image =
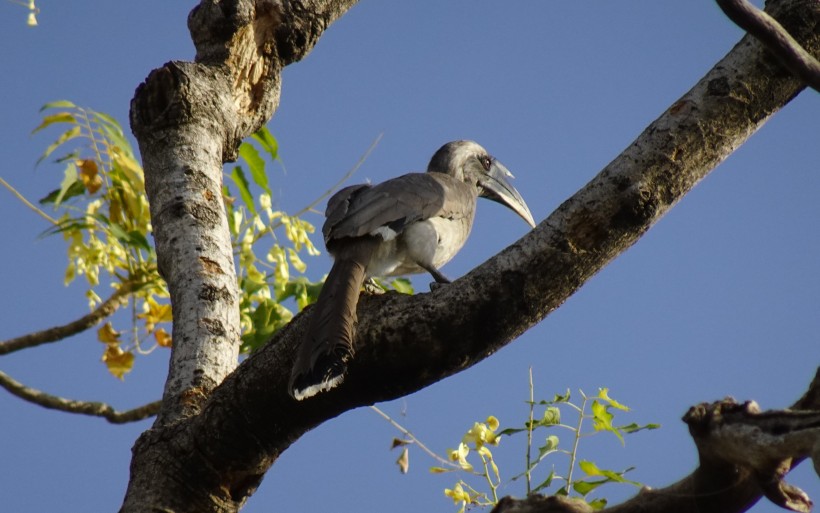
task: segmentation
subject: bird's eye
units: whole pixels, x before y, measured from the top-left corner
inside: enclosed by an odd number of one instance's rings
[[[492,161],[490,157],[486,155],[484,155],[479,157],[479,159],[481,163],[485,170],[485,171],[489,171]]]

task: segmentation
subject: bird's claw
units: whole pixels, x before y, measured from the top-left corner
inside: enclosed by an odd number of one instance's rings
[[[363,285],[365,293],[373,295],[380,295],[385,293],[385,289],[375,282],[374,278],[368,278]]]

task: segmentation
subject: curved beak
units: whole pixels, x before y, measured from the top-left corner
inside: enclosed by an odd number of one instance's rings
[[[506,206],[515,212],[525,220],[531,227],[535,228],[536,224],[528,207],[524,200],[516,189],[509,183],[509,179],[515,178],[511,172],[502,164],[493,158],[490,169],[485,173],[480,181],[482,187],[482,191],[479,195],[497,202]]]

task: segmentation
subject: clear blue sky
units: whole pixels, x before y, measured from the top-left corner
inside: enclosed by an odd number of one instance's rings
[[[764,409],[786,407],[804,391],[820,360],[820,275],[818,271],[820,204],[820,101],[816,92],[804,92],[768,123],[640,240],[537,327],[474,369],[383,407],[439,452],[455,445],[472,422],[494,413],[505,427],[520,424],[526,415],[527,369],[532,365],[539,397],[578,387],[590,393],[603,386],[634,409],[623,421],[663,423],[662,430],[629,436],[624,448],[613,438],[592,439],[581,455],[609,468],[637,467],[632,478],[658,488],[686,475],[696,465],[696,453],[680,418],[690,405],[727,396],[757,400]],[[515,182],[539,221],[596,174],[730,49],[742,35],[711,2],[529,2],[364,0],[328,30],[312,53],[285,71],[281,106],[269,126],[279,140],[286,173],[274,171],[278,206],[294,212],[331,186],[382,132],[382,142],[352,180],[378,180],[423,169],[434,150],[449,139],[477,139],[518,176]],[[39,198],[58,184],[58,165],[32,166],[54,133],[29,137],[42,103],[63,98],[111,114],[125,123],[134,89],[151,70],[172,59],[189,60],[194,56],[185,21],[193,2],[40,1],[40,27],[25,27],[25,10],[9,2],[0,3],[4,79],[0,83],[0,138],[4,145],[1,175],[31,198]],[[366,408],[340,416],[306,435],[280,458],[244,511],[252,513],[275,511],[456,511],[441,492],[455,477],[429,475],[431,461],[412,451],[410,475],[399,476],[388,448],[395,431]],[[43,410],[0,391],[0,505],[8,512],[111,511],[119,507],[127,480],[131,445],[149,421],[118,427],[98,419]],[[81,287],[62,287],[66,248],[58,238],[37,239],[45,224],[4,190],[0,190],[0,284],[0,340],[72,320],[87,312]],[[77,399],[106,401],[123,410],[158,398],[166,371],[167,352],[140,359],[123,383],[111,377],[99,360],[102,348],[91,334],[1,358],[0,369],[28,385]],[[459,277],[525,233],[527,225],[505,209],[483,201],[470,242],[443,272]],[[497,451],[506,478],[521,471],[522,449],[508,443]],[[820,483],[806,463],[790,479],[820,501]],[[325,256],[308,263],[314,279],[329,270]],[[633,492],[616,487],[602,493],[615,500]],[[758,513],[781,511],[766,502],[752,510]],[[427,288],[428,277],[413,280],[419,290]]]

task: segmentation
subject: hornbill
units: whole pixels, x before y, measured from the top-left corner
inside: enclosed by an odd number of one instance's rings
[[[535,223],[525,202],[508,180],[513,174],[476,142],[461,140],[447,143],[434,154],[425,173],[409,173],[376,185],[363,184],[345,187],[329,199],[322,231],[327,249],[334,258],[334,263],[309,318],[309,323],[292,371],[289,387],[290,394],[299,401],[342,383],[348,362],[353,355],[357,303],[361,288],[367,278],[429,272],[438,283],[450,283],[439,269],[459,251],[467,239],[473,223],[477,197],[481,196],[506,205],[535,228]]]

